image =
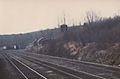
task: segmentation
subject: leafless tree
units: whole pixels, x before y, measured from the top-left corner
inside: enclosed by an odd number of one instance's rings
[[[101,20],[101,16],[100,18],[96,13],[92,11],[87,11],[89,12],[86,12],[85,20],[90,24],[97,21]]]

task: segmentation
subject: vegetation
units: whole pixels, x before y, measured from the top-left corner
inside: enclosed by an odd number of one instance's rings
[[[120,35],[120,16],[115,16],[114,18],[110,18],[94,21],[89,21],[88,23],[84,23],[84,25],[80,25],[72,27],[69,27],[69,31],[67,33],[67,39],[69,36],[69,38],[79,42],[80,41],[84,43],[85,41],[85,43],[92,42],[97,42],[101,43],[106,42],[119,42],[120,40],[119,33]],[[55,39],[61,36],[62,33],[61,33],[59,28],[55,28],[57,29],[49,29],[42,31],[33,32],[24,34],[20,34],[6,35],[0,35],[0,46],[8,45],[12,45],[16,44],[21,46],[24,47],[36,39],[40,38],[41,37],[45,37],[53,39]]]
[[[25,48],[28,44],[29,46],[29,43],[31,43],[36,39],[38,39],[42,37],[51,38],[55,38],[53,39],[57,38],[57,34],[59,34],[59,29],[46,29],[48,30],[39,31],[28,33],[23,34],[19,34],[5,35],[0,35],[0,47],[5,46],[17,45],[21,48]]]
[[[8,35],[1,35],[0,38],[0,46],[9,45],[14,45],[14,44],[18,45],[23,48],[24,48],[31,43],[36,39],[38,39],[42,37],[46,38],[49,40],[46,44],[42,44],[42,48],[39,46],[35,46],[31,47],[30,51],[32,51],[38,53],[46,54],[56,56],[71,58],[87,61],[99,63],[115,65],[119,65],[120,63],[120,23],[120,16],[114,16],[112,19],[111,17],[107,18],[103,18],[99,17],[95,14],[93,12],[91,13],[87,13],[86,16],[86,23],[85,23],[82,25],[78,25],[70,27],[68,27],[67,31],[63,32],[62,32],[60,28],[53,29],[49,29],[42,31],[33,32],[24,34]]]

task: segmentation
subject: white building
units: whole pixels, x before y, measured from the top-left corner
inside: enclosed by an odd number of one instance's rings
[[[3,50],[6,50],[8,48],[5,46],[3,46]]]

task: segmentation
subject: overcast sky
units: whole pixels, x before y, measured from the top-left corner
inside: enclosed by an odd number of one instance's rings
[[[73,24],[73,21],[76,25],[77,24],[81,21],[82,22],[84,22],[85,13],[88,11],[93,11],[97,13],[99,15],[105,17],[112,16],[119,13],[120,9],[120,0],[0,0],[0,34],[6,34],[21,33],[29,32],[33,31],[40,30],[44,29],[57,27],[58,22],[58,18],[59,18],[59,22],[62,23],[62,19],[64,14],[65,14],[67,22],[67,24]]]

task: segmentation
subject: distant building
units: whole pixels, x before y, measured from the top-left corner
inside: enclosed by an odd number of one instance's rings
[[[7,48],[7,46],[3,46],[3,50],[6,50]]]
[[[68,29],[68,25],[67,27],[65,15],[64,13],[63,23],[64,24],[60,25],[61,32],[66,32]],[[59,27],[59,22],[58,25]]]
[[[2,49],[5,50],[14,49],[18,49],[20,48],[16,45],[12,45],[8,46],[3,46]]]
[[[69,27],[65,24],[62,24],[60,27],[62,32],[66,32],[68,28]]]
[[[17,49],[17,46],[15,45],[12,47],[15,49]]]

